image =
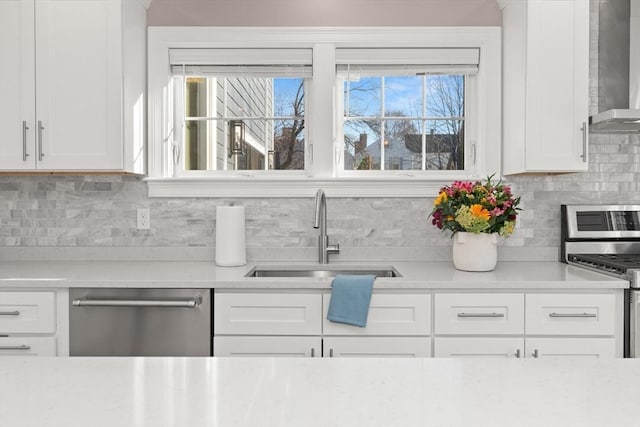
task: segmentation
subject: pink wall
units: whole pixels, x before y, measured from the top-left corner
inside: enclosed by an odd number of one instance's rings
[[[495,0],[153,0],[148,13],[148,25],[153,26],[501,26],[501,13]]]

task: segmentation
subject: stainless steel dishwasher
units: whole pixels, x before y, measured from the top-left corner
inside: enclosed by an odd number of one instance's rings
[[[212,352],[212,340],[211,291],[207,289],[187,289],[71,288],[70,293],[70,356],[210,356]]]

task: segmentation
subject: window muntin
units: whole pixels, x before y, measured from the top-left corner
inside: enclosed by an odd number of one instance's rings
[[[344,142],[343,171],[400,170],[424,171],[435,170],[465,170],[465,148],[467,144],[465,137],[465,81],[468,77],[462,74],[432,74],[421,72],[417,68],[411,76],[405,67],[402,75],[376,73],[376,66],[367,67],[359,66],[357,73],[351,73],[349,67],[343,72],[338,71],[339,85],[343,87],[343,103],[342,126]]]

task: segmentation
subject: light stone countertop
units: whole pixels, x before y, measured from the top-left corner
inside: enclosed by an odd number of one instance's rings
[[[248,278],[244,275],[256,265],[271,266],[318,267],[317,264],[294,262],[268,262],[250,263],[241,267],[217,267],[214,262],[152,261],[0,261],[0,288],[53,288],[86,287],[179,288],[252,289],[330,289],[331,278]],[[333,263],[328,266],[334,268],[353,266],[364,267],[394,267],[403,277],[376,279],[375,289],[483,289],[517,289],[554,288],[609,289],[629,287],[630,282],[558,262],[499,262],[495,270],[490,272],[466,272],[456,270],[451,262],[394,262],[362,263]]]
[[[565,427],[640,426],[638,411],[628,399],[640,393],[640,361],[636,359],[597,360],[577,359],[445,359],[199,358],[22,358],[0,358],[0,424],[13,427],[257,427],[422,427],[427,426],[530,427]]]

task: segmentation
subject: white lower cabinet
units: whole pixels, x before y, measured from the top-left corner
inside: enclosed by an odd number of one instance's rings
[[[323,340],[323,357],[431,357],[431,343],[429,337],[325,337]]]
[[[514,357],[518,358],[567,357],[588,357],[609,358],[622,357],[621,325],[622,321],[622,290],[603,293],[578,291],[562,293],[556,292],[537,292],[533,290],[508,293],[493,292],[475,293],[435,293],[434,298],[434,357]]]
[[[56,339],[53,337],[0,337],[0,356],[56,356]]]
[[[228,336],[214,337],[214,356],[240,356],[244,357],[251,356],[274,357],[320,357],[322,348],[320,337],[309,337],[255,336],[248,337]]]
[[[3,290],[0,294],[0,357],[9,356],[49,356],[64,355],[68,353],[66,346],[67,342],[64,325],[65,315],[56,312],[65,311],[62,305],[65,293],[61,290],[35,290],[31,291]]]
[[[505,358],[516,357],[514,358],[524,357],[524,340],[521,338],[503,337],[436,337],[434,340],[434,357],[488,357]]]
[[[615,338],[527,338],[525,344],[525,351],[526,357],[543,358],[563,357],[578,358],[612,358],[616,357],[615,350]]]

